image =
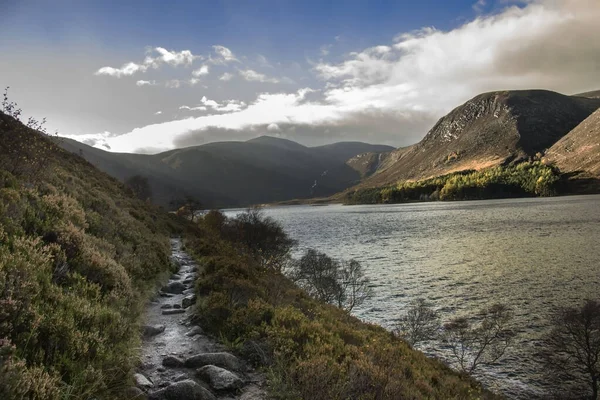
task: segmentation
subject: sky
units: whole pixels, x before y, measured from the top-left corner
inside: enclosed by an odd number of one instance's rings
[[[47,129],[102,149],[117,152],[156,153],[167,150],[219,141],[246,140],[263,135],[277,136],[313,146],[342,141],[361,141],[402,147],[419,141],[440,117],[481,92],[538,88],[571,94],[600,89],[600,0],[381,0],[359,1],[288,0],[216,1],[177,0],[171,1],[132,0],[119,2],[83,0],[0,0],[0,87],[10,86],[9,97],[23,108],[24,116],[47,117]]]

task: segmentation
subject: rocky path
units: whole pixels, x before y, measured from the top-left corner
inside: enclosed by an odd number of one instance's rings
[[[224,399],[255,400],[267,398],[263,388],[264,376],[248,368],[244,362],[226,351],[224,347],[202,332],[201,328],[190,323],[190,314],[196,299],[193,289],[198,267],[194,260],[183,251],[180,239],[172,239],[172,258],[180,267],[179,272],[171,276],[169,282],[161,289],[156,297],[148,306],[145,326],[140,369],[135,375],[136,387],[130,390],[130,398],[154,400],[203,400]]]

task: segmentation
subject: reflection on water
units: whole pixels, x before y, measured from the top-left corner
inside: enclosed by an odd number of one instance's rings
[[[299,242],[299,252],[308,247],[313,247],[332,256],[346,259],[355,258],[363,263],[372,282],[375,296],[354,313],[362,319],[391,328],[412,299],[423,297],[434,303],[445,319],[458,314],[474,311],[497,302],[509,302],[515,312],[519,338],[516,346],[500,365],[483,371],[511,397],[537,388],[536,367],[529,354],[535,340],[546,327],[547,316],[554,306],[579,304],[583,299],[600,297],[600,196],[574,196],[561,198],[496,200],[466,202],[363,206],[338,206],[315,207],[307,206],[268,208],[266,212],[281,223],[289,234]]]

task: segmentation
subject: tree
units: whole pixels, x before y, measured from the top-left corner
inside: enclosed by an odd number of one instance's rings
[[[354,260],[341,263],[314,249],[308,249],[300,259],[293,263],[290,275],[291,279],[311,296],[321,301],[333,304],[349,312],[372,296],[372,291],[369,285],[370,281],[364,274],[362,266],[358,261]]]
[[[143,201],[149,201],[152,197],[152,191],[149,183],[148,178],[140,175],[135,175],[125,180],[125,184],[133,193],[136,197]]]
[[[296,242],[290,238],[278,222],[264,214],[261,208],[251,208],[231,219],[226,222],[222,229],[222,234],[232,242],[238,244],[238,251],[248,253],[258,261],[265,268],[276,270],[281,272],[290,259],[290,254]]]
[[[426,300],[422,298],[418,298],[412,302],[407,312],[401,317],[396,330],[397,334],[403,338],[409,343],[414,346],[421,342],[434,339],[437,335],[441,327],[440,322],[439,315]]]
[[[203,209],[203,205],[199,200],[194,197],[190,195],[187,195],[182,199],[171,200],[171,205],[177,208],[176,214],[190,219],[191,222],[194,222],[196,215],[199,211]]]
[[[543,350],[539,353],[546,375],[550,382],[561,382],[563,387],[557,389],[579,395],[585,392],[589,399],[597,400],[598,396],[598,384],[600,376],[600,301],[586,300],[581,307],[565,307],[555,311],[552,319],[553,329],[543,337],[541,342]],[[563,393],[564,398],[568,395]]]
[[[445,324],[443,328],[443,341],[449,345],[453,357],[456,361],[460,370],[471,375],[479,365],[491,365],[500,359],[511,344],[514,337],[514,331],[509,327],[513,316],[511,311],[506,305],[496,304],[479,312],[476,319],[480,322],[474,323],[472,318],[462,317],[456,318]]]

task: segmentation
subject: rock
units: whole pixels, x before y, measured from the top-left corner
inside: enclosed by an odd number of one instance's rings
[[[179,382],[188,379],[188,375],[186,374],[181,374],[173,378],[174,383],[175,382]]]
[[[137,387],[129,387],[123,391],[123,398],[130,400],[143,400],[148,399],[146,395],[142,390]]]
[[[197,296],[194,294],[190,295],[192,296],[187,296],[183,298],[182,302],[182,306],[183,308],[187,308],[189,307],[197,301]]]
[[[202,367],[208,365],[212,365],[228,369],[228,370],[239,371],[241,368],[241,363],[237,357],[229,353],[223,352],[217,353],[208,353],[198,354],[188,358],[185,360],[184,365],[187,368],[195,368]]]
[[[190,284],[194,282],[194,277],[190,277],[186,278],[183,282],[183,284]]]
[[[207,365],[197,370],[197,373],[200,378],[208,382],[212,388],[218,391],[233,391],[242,387],[244,383],[237,375],[223,368],[218,367],[214,365]]]
[[[174,304],[173,303],[172,308],[178,309],[181,309],[182,308],[180,304]]]
[[[194,266],[190,268],[189,272],[194,273],[196,273],[198,271],[198,267],[196,266]]]
[[[170,293],[161,292],[158,294],[162,297],[170,298],[175,296],[174,295]]]
[[[169,294],[180,294],[185,290],[188,288],[181,282],[177,281],[170,283],[162,288],[162,292]]]
[[[173,368],[179,368],[183,366],[184,362],[180,359],[174,356],[168,356],[163,359],[162,364],[163,366]]]
[[[177,274],[172,274],[174,275],[171,275],[170,279],[173,280],[177,280],[181,279],[181,276]]]
[[[185,295],[193,294],[194,293],[194,289],[192,288],[188,289],[187,289],[182,293]]]
[[[151,337],[159,334],[165,331],[165,325],[146,325],[142,327],[143,336],[146,337]]]
[[[146,377],[142,374],[141,373],[138,373],[134,374],[134,379],[136,383],[136,386],[140,388],[149,388],[153,387],[153,383]]]
[[[186,336],[191,337],[203,334],[203,331],[201,327],[197,326],[193,328],[188,332],[187,331]]]
[[[189,379],[177,382],[163,389],[157,391],[149,395],[149,400],[216,400],[215,396],[202,386],[192,380]]]
[[[185,313],[185,310],[183,309],[165,309],[167,310],[163,310],[162,313],[163,315],[167,315],[180,314]]]
[[[159,372],[165,372],[166,370],[166,368],[162,367],[158,367],[157,370]]]
[[[171,304],[163,304],[161,307],[161,309],[169,309],[173,307]]]

